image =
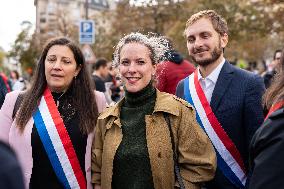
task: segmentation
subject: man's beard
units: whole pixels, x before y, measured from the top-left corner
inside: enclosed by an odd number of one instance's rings
[[[206,66],[213,63],[217,60],[218,60],[222,53],[221,43],[219,43],[218,47],[215,47],[213,51],[213,52],[209,53],[211,54],[211,58],[200,60],[196,60],[194,56],[193,55],[189,55],[189,57],[194,63],[199,65],[202,66]],[[201,49],[200,50],[198,49],[194,51],[199,52],[205,51]]]

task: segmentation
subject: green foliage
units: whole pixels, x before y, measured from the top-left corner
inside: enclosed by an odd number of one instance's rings
[[[278,41],[283,35],[282,31],[284,20],[284,1],[276,0],[189,0],[179,1],[173,0],[156,0],[158,4],[151,2],[142,6],[131,6],[128,0],[120,0],[115,11],[104,13],[104,17],[108,19],[110,23],[110,27],[109,31],[103,29],[98,29],[96,44],[94,46],[97,56],[103,56],[110,58],[114,47],[122,36],[131,32],[139,31],[144,33],[151,32],[155,32],[167,36],[173,41],[175,48],[181,52],[186,57],[187,55],[186,42],[183,36],[186,21],[191,15],[201,10],[212,9],[216,11],[226,19],[229,27],[229,44],[226,50],[226,57],[232,60],[238,58],[244,58],[248,60],[262,60],[265,56],[264,52],[273,47],[271,43],[276,43],[272,41]]]
[[[8,53],[8,57],[11,58],[15,59],[21,66],[24,71],[34,68],[36,64],[36,60],[39,53],[38,49],[36,45],[36,41],[34,35],[31,35],[32,24],[26,22],[22,24],[23,28],[21,32],[18,35],[13,45],[12,46],[12,50]]]
[[[152,0],[142,6],[135,6],[130,4],[128,0],[120,0],[115,10],[104,11],[98,16],[92,18],[97,22],[99,19],[103,24],[96,25],[96,40],[93,46],[96,57],[104,57],[110,60],[114,51],[114,48],[120,38],[129,33],[138,31],[143,33],[152,32],[167,36],[173,43],[175,48],[182,53],[185,58],[188,54],[185,40],[183,33],[187,19],[193,14],[201,10],[208,9],[213,9],[223,16],[227,21],[229,28],[229,43],[225,53],[226,58],[230,60],[243,58],[249,61],[257,60],[261,60],[272,54],[275,49],[283,46],[284,34],[282,30],[284,22],[284,4],[283,0],[178,0]],[[22,30],[18,35],[8,55],[18,61],[24,69],[33,68],[39,55],[39,50],[43,45],[46,40],[40,37],[35,38],[35,35],[31,35],[31,23],[25,23]],[[78,28],[67,19],[67,12],[59,11],[57,15],[58,19],[57,34],[67,36],[78,43]],[[1,65],[1,53],[0,55],[0,67]]]
[[[4,51],[0,48],[0,68],[4,68],[3,67],[3,63],[5,56],[6,56]],[[0,70],[1,72],[1,69]]]

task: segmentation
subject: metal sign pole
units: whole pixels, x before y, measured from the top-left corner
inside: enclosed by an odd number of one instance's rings
[[[89,5],[88,0],[85,0],[85,19],[88,20],[88,7]]]

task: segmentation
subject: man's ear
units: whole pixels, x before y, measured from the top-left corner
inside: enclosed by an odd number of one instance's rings
[[[229,34],[225,33],[221,36],[221,47],[224,48],[227,46],[229,38],[228,39],[228,35]]]

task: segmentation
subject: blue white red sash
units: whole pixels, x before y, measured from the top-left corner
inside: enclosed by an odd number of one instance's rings
[[[76,154],[72,143],[61,117],[56,106],[50,90],[46,88],[42,97],[39,105],[36,111],[33,116],[35,124],[41,140],[54,170],[59,180],[64,186],[64,188],[77,189],[86,189],[86,182],[85,177],[81,168]]]
[[[217,160],[218,166],[226,177],[236,186],[239,188],[244,188],[246,181],[246,173],[243,161],[239,152],[235,145],[224,130],[216,117],[213,112],[199,83],[198,78],[198,68],[195,72],[185,79],[184,86],[184,95],[186,100],[195,107],[197,120],[200,125],[206,133],[210,139],[216,151],[217,156]]]

